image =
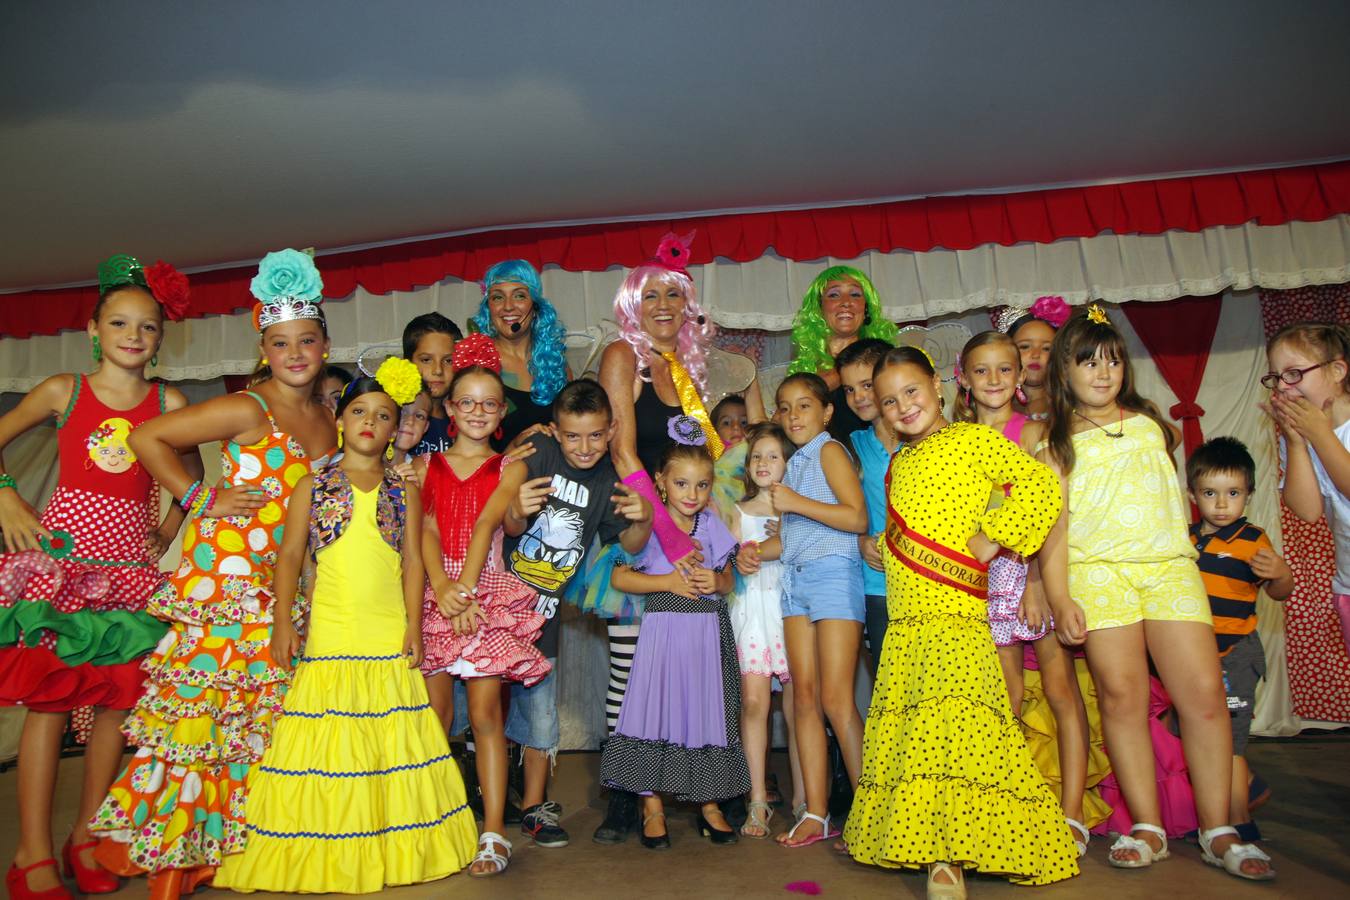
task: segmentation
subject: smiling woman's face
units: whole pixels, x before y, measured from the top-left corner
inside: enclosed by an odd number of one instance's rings
[[[647,280],[642,289],[641,314],[640,324],[642,329],[658,347],[673,348],[679,333],[685,322],[684,310],[687,300],[685,292],[677,283],[656,277]]]
[[[851,278],[827,282],[821,294],[821,311],[827,326],[836,337],[846,338],[855,337],[863,325],[866,312],[866,297],[860,284]]]

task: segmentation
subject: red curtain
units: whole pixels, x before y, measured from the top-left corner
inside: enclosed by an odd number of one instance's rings
[[[1288,672],[1294,713],[1302,718],[1334,722],[1350,722],[1350,662],[1339,629],[1339,621],[1331,602],[1331,579],[1335,570],[1334,541],[1324,518],[1313,524],[1302,521],[1281,504],[1281,519],[1284,557],[1295,574],[1295,590],[1284,604]],[[1302,288],[1289,291],[1262,290],[1260,295],[1263,323],[1267,338],[1285,325],[1298,321],[1350,322],[1350,284]]]
[[[1222,303],[1220,296],[1202,298],[1192,297],[1182,298],[1163,304],[1132,302],[1121,307],[1168,385],[1180,401],[1169,409],[1170,416],[1181,423],[1185,453],[1188,458],[1204,441],[1199,419],[1205,412],[1196,402],[1219,319]]]
[[[616,266],[632,267],[650,258],[665,231],[697,232],[690,259],[696,265],[720,257],[739,262],[755,260],[771,250],[790,260],[852,259],[868,251],[967,249],[988,244],[1042,243],[1101,234],[1157,234],[1170,230],[1196,231],[1251,222],[1271,226],[1291,221],[1318,221],[1350,211],[1350,162],[1324,165],[996,195],[933,198],[849,207],[712,216],[684,219],[486,232],[320,256],[327,298],[348,297],[358,285],[373,294],[412,290],[451,277],[476,280],[490,265],[507,258],[524,258],[540,268],[553,264],[569,271],[601,271]],[[97,296],[94,287],[0,294],[0,334],[21,338],[84,327]],[[190,317],[225,314],[252,307],[248,286],[255,267],[245,266],[193,274]]]

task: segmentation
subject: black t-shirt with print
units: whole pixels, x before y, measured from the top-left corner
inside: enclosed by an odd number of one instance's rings
[[[453,440],[449,434],[449,418],[437,418],[433,417],[428,419],[428,428],[422,439],[415,447],[411,455],[415,457],[430,453],[436,453],[443,452],[452,446]]]
[[[517,538],[506,537],[503,548],[504,566],[539,593],[537,611],[548,620],[537,646],[546,657],[555,658],[558,651],[557,606],[569,582],[580,569],[587,549],[598,533],[603,544],[613,543],[630,523],[615,512],[611,499],[619,479],[608,454],[591,469],[577,469],[568,463],[555,439],[551,435],[535,434],[529,440],[536,452],[524,460],[528,480],[546,476],[552,476],[554,490],[543,509],[531,519],[523,533]]]

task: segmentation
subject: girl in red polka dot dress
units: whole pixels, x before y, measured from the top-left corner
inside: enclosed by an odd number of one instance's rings
[[[119,726],[140,694],[143,676],[138,664],[164,634],[164,625],[145,611],[148,599],[165,581],[156,564],[184,521],[176,506],[160,521],[158,487],[126,442],[132,428],[187,403],[180,391],[148,380],[145,374],[162,341],[164,317],[181,318],[187,303],[187,279],[162,262],[146,269],[131,256],[114,256],[100,266],[100,295],[88,325],[96,371],[92,374],[59,374],[46,379],[0,420],[0,449],[49,418],[56,421],[60,473],[57,487],[39,520],[0,461],[0,525],[8,552],[0,556],[0,704],[27,707],[20,747],[18,789],[19,843],[6,879],[10,897],[68,897],[52,859],[51,809],[62,737],[72,709],[94,707],[94,722],[85,755],[85,775],[76,826],[63,847],[63,864],[83,894],[116,891],[118,879],[92,862],[93,842],[84,824],[114,778],[124,745]],[[200,460],[194,453],[184,462],[200,471]]]
[[[268,744],[290,674],[270,657],[273,573],[283,533],[286,506],[297,483],[336,448],[335,419],[313,390],[323,371],[329,342],[320,305],[322,282],[308,255],[289,249],[266,256],[252,285],[262,360],[252,391],[217,398],[151,422],[134,433],[130,443],[150,471],[191,516],[179,569],[151,601],[149,609],[172,625],[146,664],[147,686],[123,730],[138,749],[94,816],[90,829],[101,838],[95,855],[103,865],[125,876],[149,872],[151,897],[177,896],[208,880],[226,855],[243,851],[246,778]],[[181,453],[216,440],[222,444],[222,478],[218,487],[197,479],[181,465]],[[305,603],[295,603],[295,619],[302,617]]]

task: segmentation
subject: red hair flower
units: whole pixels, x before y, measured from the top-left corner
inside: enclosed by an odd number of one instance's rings
[[[474,366],[479,366],[501,374],[501,360],[494,341],[489,337],[481,333],[471,333],[455,344],[452,356],[452,366],[456,371]]]
[[[185,318],[189,305],[189,279],[171,265],[160,260],[143,270],[147,286],[164,311],[167,318],[174,321],[180,321]]]
[[[686,273],[690,260],[690,247],[695,236],[695,231],[683,236],[678,236],[673,233],[667,233],[661,240],[656,252],[655,263],[668,269],[682,273]]]

